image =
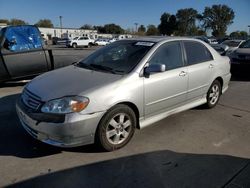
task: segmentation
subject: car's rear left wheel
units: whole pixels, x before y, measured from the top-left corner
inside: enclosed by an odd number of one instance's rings
[[[217,80],[215,80],[210,87],[207,93],[207,101],[206,106],[207,108],[211,108],[215,107],[219,100],[221,93],[221,85],[219,81]]]
[[[96,139],[97,144],[107,151],[111,151],[124,147],[131,139],[135,131],[136,123],[136,118],[135,114],[133,110],[127,106],[122,104],[119,104],[107,112],[100,122],[97,130]]]

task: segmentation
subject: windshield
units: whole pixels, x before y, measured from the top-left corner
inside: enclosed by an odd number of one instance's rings
[[[240,41],[225,41],[221,43],[225,45],[226,45],[230,47],[236,47],[242,42]]]
[[[248,40],[244,42],[240,45],[239,49],[240,48],[250,48],[250,40]]]
[[[121,41],[113,43],[107,46],[102,48],[91,55],[84,60],[79,63],[78,65],[83,67],[84,68],[92,69],[100,71],[104,71],[117,74],[126,74],[133,70],[133,69],[140,61],[145,55],[152,47],[155,43],[142,41],[138,42],[139,41],[133,41],[129,40],[131,41]]]

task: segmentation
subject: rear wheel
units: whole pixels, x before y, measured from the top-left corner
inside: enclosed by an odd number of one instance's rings
[[[107,151],[111,151],[124,147],[131,139],[135,131],[136,123],[136,117],[134,111],[126,105],[121,104],[116,106],[107,112],[107,113],[102,119],[98,127],[96,137],[96,143],[100,146]]]
[[[215,107],[219,100],[221,93],[221,85],[219,81],[217,80],[215,80],[210,87],[207,94],[207,101],[206,106],[207,108],[211,108]]]

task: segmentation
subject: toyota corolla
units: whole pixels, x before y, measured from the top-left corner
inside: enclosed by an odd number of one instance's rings
[[[73,65],[43,74],[35,78],[25,87],[16,107],[21,124],[30,135],[41,141],[55,146],[66,147],[71,147],[95,143],[108,151],[118,149],[126,145],[131,139],[136,129],[141,129],[173,114],[202,105],[211,108],[217,104],[222,93],[227,90],[231,75],[229,58],[221,56],[209,45],[199,40],[187,38],[169,37],[147,37],[143,38],[123,40],[115,42],[98,50],[83,60]]]

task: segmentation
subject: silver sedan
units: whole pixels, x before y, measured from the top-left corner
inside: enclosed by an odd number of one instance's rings
[[[208,108],[214,107],[218,102],[221,94],[227,90],[229,81],[231,76],[229,58],[221,56],[211,47],[202,41],[188,38],[166,37],[149,37],[143,38],[123,40],[115,42],[98,50],[85,59],[73,65],[43,74],[35,78],[25,87],[16,107],[21,124],[28,133],[35,138],[49,144],[62,147],[71,147],[95,143],[108,151],[118,149],[126,145],[132,137],[136,129],[142,129],[170,115],[202,105]]]

